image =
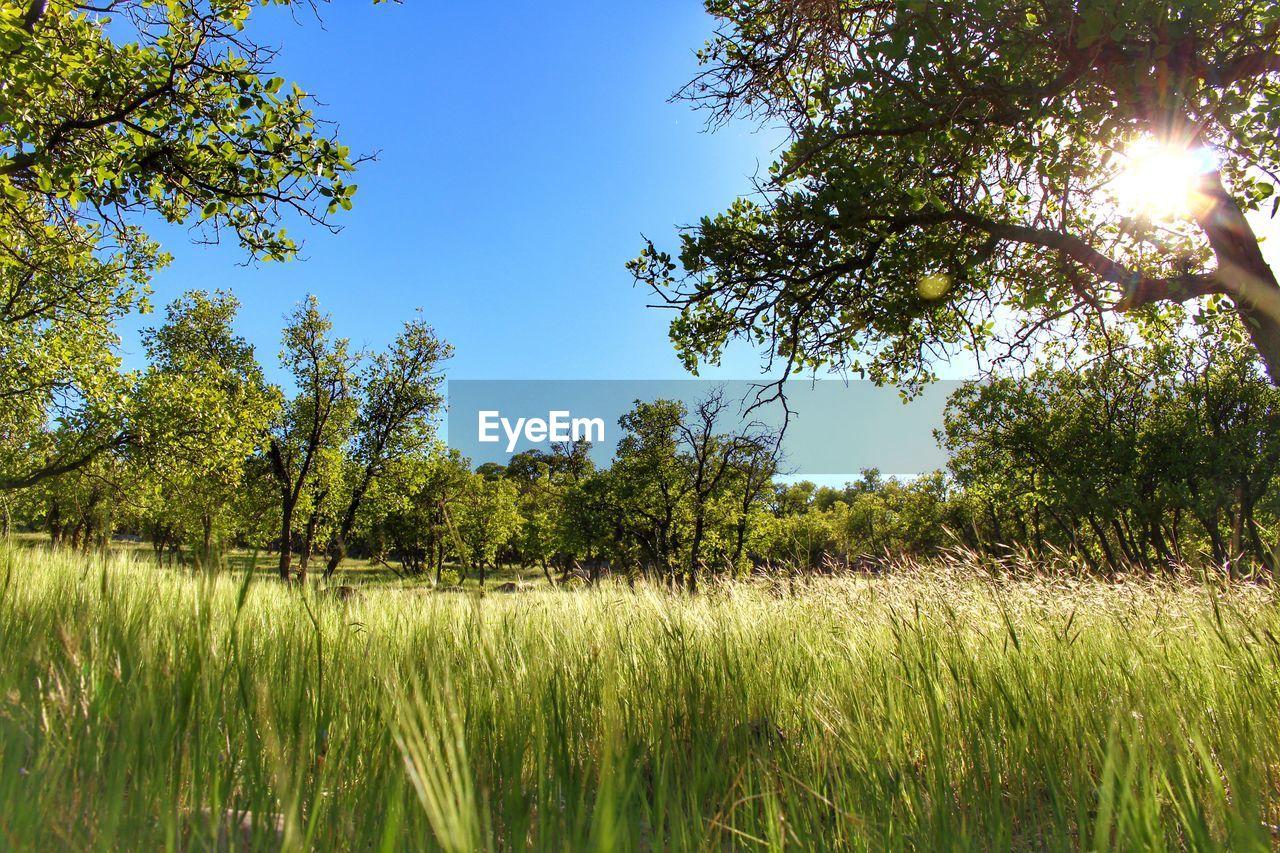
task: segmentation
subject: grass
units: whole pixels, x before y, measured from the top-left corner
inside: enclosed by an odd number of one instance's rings
[[[363,587],[382,585],[398,588],[431,588],[435,586],[434,569],[414,576],[399,560],[387,561],[347,556],[331,580],[332,584],[356,584]],[[150,543],[118,539],[109,542],[107,546],[112,555],[132,562],[149,563],[154,566],[200,571],[203,567],[200,555],[190,548],[185,548],[176,560],[167,553],[158,559]],[[255,551],[240,547],[221,549],[215,556],[219,569],[241,577],[251,571],[261,578],[270,580],[278,577],[278,551]],[[541,567],[504,564],[488,569],[485,583],[491,588],[511,581],[523,586],[546,584],[546,577]],[[477,591],[481,588],[478,571],[472,570],[461,578],[462,567],[452,560],[443,567],[442,586]],[[51,541],[46,533],[16,532],[8,538],[9,545],[19,548],[47,549]],[[323,576],[325,557],[323,553],[313,556],[308,575],[309,582],[326,586]],[[292,570],[296,573],[300,567],[300,555],[294,551]],[[557,567],[551,571],[558,579],[561,570]]]
[[[969,848],[1270,848],[1279,814],[1280,607],[1267,589],[1168,582],[1102,583],[1050,578],[997,582],[963,566],[922,568],[876,579],[825,580],[790,591],[743,584],[691,598],[624,588],[481,595],[373,588],[349,602],[229,574],[213,579],[159,569],[149,562],[0,548],[0,846],[7,849],[94,848],[426,849]]]

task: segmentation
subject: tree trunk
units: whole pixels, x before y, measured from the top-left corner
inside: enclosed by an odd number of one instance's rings
[[[203,537],[203,555],[206,562],[210,559],[212,552],[212,530],[213,524],[212,515],[207,512],[202,515]]]
[[[735,530],[735,540],[733,552],[733,570],[736,576],[738,572],[745,546],[745,538],[747,527],[747,521],[746,510],[744,510],[741,518],[736,525]]]
[[[1280,385],[1280,322],[1260,312],[1252,311],[1245,315],[1254,344],[1262,356],[1273,385]]]
[[[291,577],[292,555],[292,524],[295,505],[290,496],[286,494],[282,503],[282,512],[280,546],[280,553],[278,565],[278,571],[280,579],[287,582]]]
[[[1219,275],[1231,289],[1231,298],[1274,385],[1280,385],[1280,283],[1263,257],[1257,236],[1239,207],[1227,193],[1217,172],[1206,179],[1208,204],[1199,207],[1196,211],[1197,222],[1206,235],[1217,260]]]
[[[337,530],[330,539],[326,549],[326,561],[323,576],[326,580],[330,579],[346,556],[347,550],[345,538],[341,530]]]
[[[326,580],[330,578],[347,554],[346,542],[352,530],[364,497],[372,482],[375,468],[371,465],[366,467],[359,482],[352,491],[351,496],[336,533],[331,542],[324,574]]]
[[[60,544],[61,532],[61,516],[59,503],[55,500],[50,502],[50,508],[46,517],[46,521],[49,529],[51,541],[51,546],[55,548]]]
[[[321,513],[322,504],[327,495],[327,491],[323,491],[316,498],[315,506],[308,518],[305,526],[299,564],[298,580],[302,581],[306,580],[311,557],[314,552],[314,537]]]
[[[1254,516],[1252,505],[1248,505],[1245,514],[1245,521],[1251,546],[1256,553],[1259,561],[1268,573],[1275,573],[1275,556],[1265,545]]]
[[[705,518],[700,512],[696,519],[691,542],[688,581],[688,589],[691,594],[697,594],[698,576],[701,558],[701,549],[705,531]]]
[[[295,483],[285,463],[283,452],[275,440],[271,440],[269,448],[269,456],[273,472],[280,488],[281,500],[281,529],[278,571],[280,579],[286,582],[290,581],[292,557],[292,529],[293,515],[300,495],[306,472],[306,464]]]
[[[1239,564],[1241,563],[1243,554],[1244,520],[1245,505],[1244,507],[1245,488],[1243,484],[1237,484],[1234,496],[1235,503],[1232,509],[1232,525],[1228,558],[1229,558],[1229,575],[1233,581],[1240,578]]]
[[[1171,529],[1171,537],[1176,557],[1179,563],[1185,562],[1183,554],[1181,527],[1181,510],[1175,509],[1173,513],[1170,525]]]
[[[1093,513],[1089,513],[1086,518],[1098,541],[1108,569],[1107,574],[1111,576],[1120,566],[1110,545],[1109,539]]]

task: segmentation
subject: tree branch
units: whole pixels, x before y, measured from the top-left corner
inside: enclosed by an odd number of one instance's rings
[[[1161,301],[1183,301],[1211,294],[1228,294],[1233,289],[1215,271],[1192,273],[1164,278],[1147,277],[1128,268],[1095,249],[1077,236],[1057,231],[989,220],[957,210],[955,217],[957,221],[983,231],[999,239],[1039,246],[1056,250],[1064,257],[1076,262],[1101,279],[1121,286],[1125,289],[1122,299],[1113,306],[1116,310],[1125,311]]]
[[[37,24],[44,15],[46,8],[46,0],[32,0],[31,4],[28,8],[22,19],[22,23],[23,29],[29,33],[33,32]]]
[[[122,447],[132,441],[131,436],[122,433],[82,451],[79,455],[58,461],[52,460],[48,461],[40,468],[21,475],[0,475],[0,492],[22,489],[32,486],[46,479],[77,470],[87,465],[104,452]]]

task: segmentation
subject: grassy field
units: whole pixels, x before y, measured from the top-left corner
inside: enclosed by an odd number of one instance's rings
[[[434,587],[434,569],[414,576],[402,563],[347,556],[331,580],[334,585],[380,586],[425,588]],[[200,570],[205,568],[199,554],[187,547],[176,559],[167,552],[159,558],[149,543],[139,541],[113,540],[107,544],[113,556],[133,562],[183,570]],[[235,546],[219,552],[214,557],[217,569],[243,578],[244,573],[252,572],[260,579],[270,580],[278,578],[278,551],[254,551]],[[511,582],[527,587],[546,584],[546,576],[540,567],[503,564],[487,572],[486,585],[492,587]],[[453,560],[445,565],[442,575],[442,586],[478,591],[480,587],[478,571],[472,570],[460,580],[460,566]],[[16,548],[49,549],[50,539],[46,533],[13,533],[7,541]],[[317,554],[309,567],[309,582],[324,585],[324,554]],[[300,558],[295,550],[292,569],[298,571]],[[561,569],[552,568],[552,576],[559,578]]]
[[[100,559],[25,548],[0,551],[0,848],[93,848],[430,849],[981,848],[1270,848],[1280,817],[1280,605],[1263,588],[1031,579],[997,583],[955,566],[873,579],[826,580],[795,590],[743,584],[692,598],[621,588],[480,595],[374,588],[349,601],[228,574],[212,580],[117,557]]]

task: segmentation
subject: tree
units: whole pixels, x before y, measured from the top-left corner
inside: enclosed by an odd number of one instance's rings
[[[648,403],[637,400],[634,408],[619,419],[624,434],[618,445],[611,473],[612,490],[620,507],[620,513],[631,537],[637,542],[648,564],[663,578],[673,583],[679,579],[690,487],[687,469],[678,455],[679,441],[678,432],[687,413],[686,406],[678,401],[660,400]]]
[[[769,516],[762,520],[758,546],[761,556],[768,565],[779,564],[793,571],[811,570],[820,565],[823,557],[833,552],[837,545],[837,537],[831,513],[811,508],[804,512],[777,516]]]
[[[496,567],[498,553],[520,532],[521,520],[517,505],[518,491],[513,482],[503,479],[489,479],[479,474],[472,474],[461,493],[455,522],[465,553],[461,555],[465,566],[478,568],[480,585],[484,587],[488,566]]]
[[[943,472],[935,471],[904,482],[895,478],[863,477],[862,481],[845,490],[844,498],[834,506],[843,506],[841,531],[845,556],[878,558],[890,554],[902,556],[928,557],[936,553],[944,543],[945,526],[948,519],[949,482]]]
[[[342,433],[335,429],[336,437],[331,441],[326,441],[317,449],[310,473],[295,510],[295,515],[303,520],[299,537],[298,576],[305,579],[310,568],[312,557],[316,555],[317,546],[328,541],[333,532],[340,508],[344,503],[350,485],[351,473],[345,451],[350,431],[349,423]],[[349,417],[349,407],[344,407],[344,418]]]
[[[781,435],[764,433],[753,437],[742,447],[737,462],[731,472],[733,479],[729,489],[736,502],[735,508],[736,518],[734,523],[729,563],[736,570],[740,569],[746,553],[751,525],[764,501],[778,469],[778,459]]]
[[[641,556],[652,566],[658,565],[654,556],[653,518],[640,518],[635,511],[635,501],[644,491],[623,490],[624,478],[615,462],[614,468],[588,473],[565,482],[556,534],[562,551],[561,583],[566,582],[581,560],[586,561],[589,583],[596,583],[606,562],[634,565],[641,562]]]
[[[949,466],[967,501],[972,544],[987,550],[1023,546],[1039,556],[1056,551],[1073,556],[1099,571],[1136,569],[1147,572],[1204,558],[1235,572],[1245,557],[1275,569],[1272,529],[1278,505],[1272,485],[1280,474],[1280,392],[1263,377],[1246,334],[1231,316],[1202,317],[1209,329],[1188,331],[1182,312],[1173,312],[1125,341],[1089,339],[1086,349],[1043,362],[1022,381],[1007,379],[966,385],[949,400],[942,439],[951,455]],[[1123,344],[1124,358],[1113,357]]]
[[[618,529],[614,538],[614,550],[637,549],[648,567],[669,583],[685,586],[694,593],[711,552],[736,569],[747,535],[746,524],[775,469],[773,460],[779,437],[755,423],[727,430],[728,403],[718,388],[690,408],[677,401],[638,402],[619,422],[624,431],[610,474],[609,500],[589,514],[574,494],[569,506],[604,527],[599,518],[612,502]]]
[[[320,461],[325,454],[341,447],[348,439],[356,412],[351,390],[351,381],[356,359],[350,354],[348,340],[332,338],[332,319],[320,312],[318,301],[312,295],[292,313],[285,328],[281,363],[293,375],[298,391],[272,427],[268,442],[268,456],[279,491],[280,525],[280,554],[278,568],[281,580],[290,580],[295,513]]]
[[[451,556],[463,559],[454,517],[460,513],[462,498],[471,481],[472,473],[467,462],[455,451],[439,454],[434,447],[431,452],[420,452],[401,457],[389,463],[383,475],[374,480],[368,498],[367,513],[371,552],[380,555],[388,552],[411,576],[434,570],[436,584],[440,585],[446,560]]]
[[[0,198],[0,392],[5,458],[0,464],[0,489],[15,489],[88,463],[96,454],[123,446],[131,436],[119,429],[120,386],[114,322],[130,309],[143,308],[149,275],[170,260],[144,228],[157,220],[194,225],[199,240],[212,242],[230,234],[253,258],[288,260],[298,251],[285,226],[295,220],[330,228],[329,215],[350,208],[356,186],[348,181],[359,162],[314,113],[312,96],[269,71],[276,52],[253,41],[249,19],[257,0],[112,0],[103,4],[62,0],[4,0],[0,7]],[[50,441],[43,428],[52,416],[70,427],[86,421],[92,437],[80,442]],[[277,5],[306,5],[311,0],[266,0]]]
[[[550,563],[562,549],[561,520],[564,514],[565,478],[556,468],[557,455],[536,449],[531,449],[513,455],[506,466],[504,476],[516,485],[519,492],[518,507],[522,522],[515,546],[522,567],[539,564],[548,583],[554,584],[550,569]]]
[[[280,391],[267,385],[251,346],[230,327],[240,303],[231,294],[191,292],[168,305],[166,323],[143,331],[143,341],[150,365],[133,392],[130,408],[133,471],[138,480],[149,480],[155,488],[150,513],[162,517],[165,524],[198,529],[204,555],[211,554],[216,530],[225,528],[233,498],[243,482],[246,460],[261,449],[269,422],[280,409]]]
[[[745,520],[761,485],[760,478],[767,469],[771,477],[773,468],[763,462],[778,445],[778,436],[767,432],[757,424],[747,425],[741,432],[717,433],[728,407],[722,389],[715,389],[694,406],[691,416],[679,425],[677,433],[686,452],[692,520],[686,580],[688,591],[696,593],[704,559],[703,550],[713,503],[726,495],[733,483],[741,487],[741,505],[737,507]],[[740,544],[746,533],[740,529],[737,540]],[[736,479],[735,472],[746,475]]]
[[[746,115],[780,123],[790,131],[790,143],[754,196],[682,233],[678,263],[650,241],[630,269],[679,310],[670,332],[687,366],[713,361],[732,338],[766,348],[769,365],[779,360],[785,372],[831,365],[910,386],[930,377],[933,360],[964,345],[980,352],[998,340],[1015,356],[1068,319],[1206,297],[1234,305],[1273,381],[1280,384],[1280,291],[1246,216],[1273,195],[1280,162],[1280,11],[1251,1],[1158,3],[1147,0],[928,3],[764,0],[706,0],[722,25],[699,55],[704,69],[681,93],[720,120]],[[1124,178],[1146,169],[1136,190],[1165,194],[1160,182],[1184,181],[1185,216],[1145,208],[1141,199],[1122,198]]]
[[[539,478],[520,492],[517,506],[522,522],[518,538],[518,551],[523,565],[535,563],[540,567],[548,583],[554,583],[549,565],[561,549],[560,527],[558,520],[562,514],[563,487],[552,479],[549,472],[544,476]]]
[[[553,444],[550,451],[531,449],[513,455],[500,474],[515,484],[519,491],[518,508],[523,522],[515,549],[523,566],[539,564],[548,583],[554,583],[550,568],[553,561],[561,562],[566,579],[577,556],[584,556],[594,565],[615,531],[615,520],[612,516],[607,478],[598,475],[590,456],[591,442],[580,440]],[[484,475],[487,466],[481,465],[476,472]]]
[[[88,464],[98,454],[124,448],[131,437],[124,428],[127,378],[121,375],[115,321],[141,302],[148,274],[130,265],[145,261],[111,260],[81,255],[65,246],[51,245],[36,247],[14,242],[15,232],[6,231],[0,209],[0,492],[17,490]],[[51,420],[65,427],[56,441],[47,428]],[[37,220],[21,227],[41,228]]]
[[[43,496],[45,508],[44,524],[54,547],[63,546],[77,548],[105,547],[128,497],[123,486],[124,461],[119,453],[99,453],[88,463],[56,475],[43,478],[33,491]],[[60,440],[66,430],[54,430],[54,441]]]
[[[438,390],[443,377],[439,370],[441,362],[451,357],[452,347],[438,339],[430,326],[419,319],[408,322],[387,353],[378,353],[368,360],[359,378],[360,406],[354,427],[355,437],[350,457],[352,471],[350,488],[330,544],[325,576],[330,577],[346,555],[346,543],[370,486],[388,465],[405,456],[424,451],[435,441],[435,420],[443,400]]]

